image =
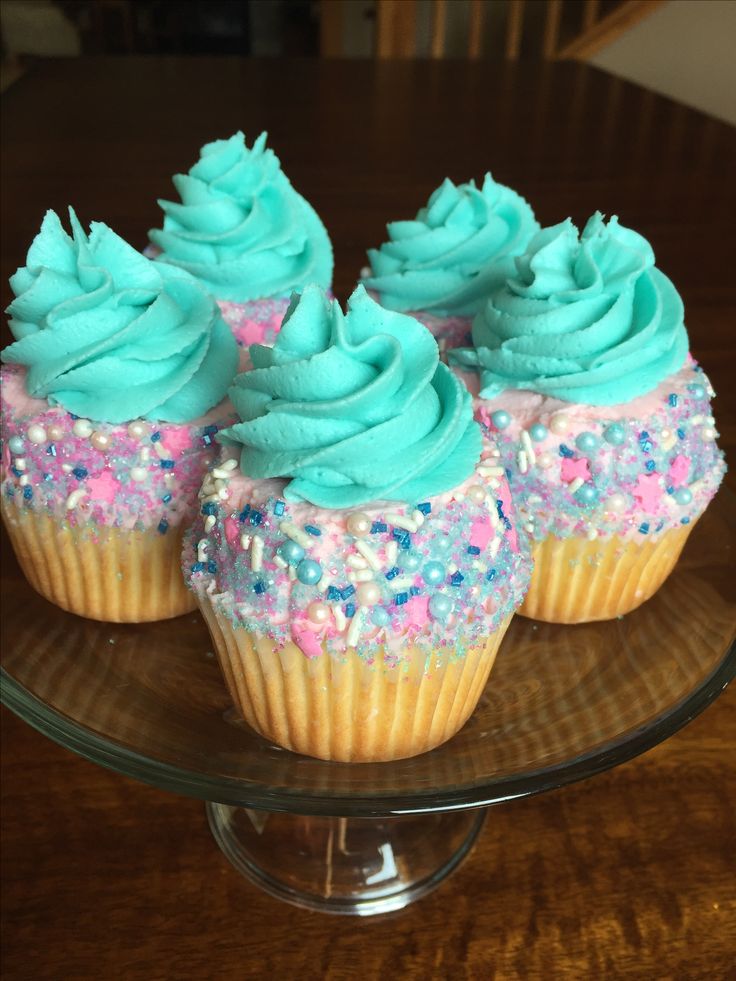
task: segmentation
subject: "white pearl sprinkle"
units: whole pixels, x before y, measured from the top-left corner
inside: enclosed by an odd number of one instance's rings
[[[41,444],[45,442],[47,438],[46,430],[40,425],[34,424],[29,427],[26,435],[30,442],[36,444]]]
[[[19,457],[14,459],[14,464],[15,468],[20,471],[23,471],[27,469],[27,462],[25,458]]]
[[[135,482],[141,482],[145,480],[147,475],[147,469],[140,467],[133,467],[130,471],[130,475],[131,479]]]
[[[30,475],[23,473],[18,481],[20,486],[27,486],[30,482]]]
[[[148,425],[142,421],[134,421],[128,425],[127,430],[130,437],[136,439],[140,439],[148,433],[149,429]]]
[[[89,420],[83,419],[79,419],[74,422],[72,429],[75,435],[81,438],[89,438],[93,431],[93,427]]]

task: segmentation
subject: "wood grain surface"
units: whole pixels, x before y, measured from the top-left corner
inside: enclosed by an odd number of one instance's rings
[[[405,912],[372,921],[353,921],[287,908],[250,885],[232,870],[211,839],[201,804],[136,784],[63,751],[5,711],[3,715],[3,978],[8,979],[348,979],[722,979],[735,977],[736,695],[731,690],[687,728],[643,757],[580,785],[494,808],[471,858],[437,891]],[[530,199],[543,225],[572,215],[580,224],[597,208],[650,237],[660,265],[683,293],[693,349],[721,394],[715,405],[722,443],[733,460],[736,408],[734,232],[736,133],[721,123],[604,74],[572,64],[396,63],[119,58],[41,62],[3,96],[2,289],[8,303],[7,277],[22,260],[45,210],[73,204],[82,220],[101,219],[140,246],[160,217],[155,198],[171,195],[170,174],[189,168],[202,142],[243,129],[250,138],[265,128],[293,183],[312,201],[329,227],[336,250],[336,293],[347,296],[369,247],[381,243],[385,221],[411,216],[446,174],[461,182],[489,170]]]

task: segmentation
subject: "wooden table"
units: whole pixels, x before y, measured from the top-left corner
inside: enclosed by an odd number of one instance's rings
[[[370,922],[333,918],[283,907],[238,876],[214,846],[201,804],[150,789],[74,757],[4,712],[4,978],[33,979],[381,978],[714,979],[733,977],[735,922],[736,693],[730,692],[685,730],[639,759],[578,786],[495,808],[470,861],[435,893],[404,913]],[[41,63],[4,96],[4,187],[2,284],[21,261],[45,210],[73,204],[82,220],[103,219],[132,242],[144,244],[147,229],[161,221],[155,198],[171,195],[170,174],[189,168],[202,142],[243,129],[251,138],[265,127],[287,173],[325,218],[337,250],[336,291],[344,300],[363,261],[365,248],[381,243],[385,221],[410,216],[446,174],[461,182],[488,169],[531,200],[543,225],[572,215],[580,224],[597,208],[650,237],[661,265],[683,294],[693,347],[721,394],[715,407],[727,452],[736,442],[734,207],[736,133],[717,121],[605,75],[575,65],[400,64],[122,58]]]

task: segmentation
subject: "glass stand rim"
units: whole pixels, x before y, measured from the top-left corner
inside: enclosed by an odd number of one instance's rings
[[[242,783],[222,775],[215,778],[188,770],[175,768],[124,748],[70,720],[45,704],[14,679],[4,668],[0,668],[0,701],[28,724],[63,747],[94,763],[161,789],[210,802],[260,810],[308,815],[376,818],[484,807],[544,792],[583,780],[628,761],[649,750],[681,729],[704,711],[736,676],[736,643],[732,642],[718,665],[700,685],[648,725],[569,761],[493,781],[483,786],[389,795],[385,791],[379,798],[353,792],[350,797],[297,793],[291,795],[282,788],[271,789],[256,783],[246,789]]]

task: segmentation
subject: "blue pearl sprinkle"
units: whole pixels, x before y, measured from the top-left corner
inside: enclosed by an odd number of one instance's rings
[[[498,410],[492,413],[491,418],[494,427],[498,430],[502,430],[508,427],[511,422],[511,416],[506,410]]]
[[[541,442],[548,436],[548,430],[542,423],[534,423],[529,429],[529,434],[532,440],[536,442]]]
[[[692,502],[692,492],[686,487],[680,487],[673,493],[674,500],[681,505],[686,505]]]
[[[434,620],[444,621],[452,611],[453,606],[452,599],[443,593],[436,593],[429,599],[429,611]]]
[[[426,563],[422,570],[422,576],[425,582],[429,585],[437,585],[444,581],[446,571],[444,565],[437,561],[431,561]]]
[[[623,426],[617,423],[613,423],[606,428],[603,434],[605,441],[611,445],[616,446],[623,444],[625,440],[625,431]]]
[[[403,571],[408,572],[413,572],[417,570],[421,563],[421,556],[410,552],[404,555],[399,555],[397,561]]]
[[[18,436],[11,436],[8,442],[8,446],[12,453],[19,454],[23,452],[24,446],[24,442],[22,438]]]
[[[281,544],[277,550],[280,557],[289,564],[295,565],[301,562],[305,554],[305,550],[297,543],[289,539]]]
[[[584,453],[587,454],[594,452],[597,448],[599,443],[598,439],[591,431],[585,431],[580,433],[576,439],[576,445],[579,450]]]
[[[590,505],[596,503],[599,495],[597,489],[591,484],[585,483],[576,491],[574,495],[580,505]]]
[[[322,569],[318,562],[308,559],[303,559],[298,565],[296,569],[297,578],[305,585],[316,585],[322,577]]]

